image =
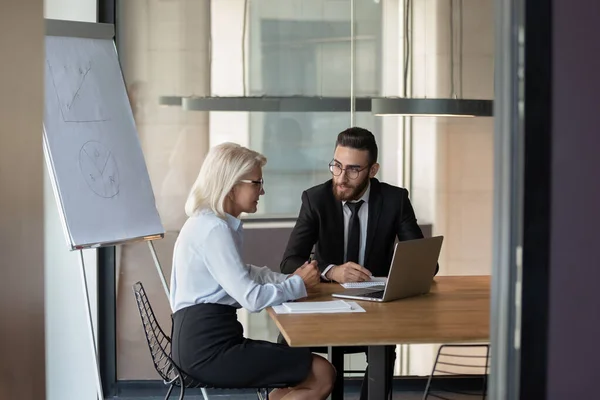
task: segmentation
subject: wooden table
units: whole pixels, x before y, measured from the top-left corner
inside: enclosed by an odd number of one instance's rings
[[[319,314],[277,314],[269,307],[268,312],[289,345],[296,347],[321,346],[350,346],[365,345],[369,347],[369,398],[385,398],[386,389],[382,379],[385,370],[384,359],[384,345],[431,343],[489,342],[490,276],[446,276],[435,278],[429,294],[386,303],[361,301],[360,305],[365,309],[365,313]],[[309,297],[299,301],[318,301],[333,300],[330,294],[346,290],[336,283],[323,283],[309,293]],[[337,381],[337,395],[340,389]]]

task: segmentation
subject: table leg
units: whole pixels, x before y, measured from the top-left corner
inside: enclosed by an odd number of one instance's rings
[[[344,355],[341,347],[334,347],[328,346],[328,358],[331,363],[335,367],[337,376],[332,393],[329,398],[331,400],[343,400],[344,396]]]
[[[368,371],[368,398],[371,400],[377,400],[386,399],[389,392],[389,384],[390,384],[386,378],[387,370],[389,362],[385,346],[369,346],[368,349],[369,364]]]

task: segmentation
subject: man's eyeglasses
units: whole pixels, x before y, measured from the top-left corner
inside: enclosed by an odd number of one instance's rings
[[[356,179],[359,175],[360,172],[370,167],[368,165],[364,167],[355,166],[351,166],[346,168],[342,168],[340,164],[334,161],[329,163],[329,169],[331,173],[335,176],[341,175],[342,171],[346,171],[346,176],[350,179]]]
[[[264,179],[262,178],[259,180],[251,180],[243,179],[239,180],[239,182],[246,183],[250,183],[259,186],[260,190],[263,190],[264,186]]]

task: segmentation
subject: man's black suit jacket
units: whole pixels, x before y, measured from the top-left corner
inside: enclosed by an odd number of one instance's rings
[[[301,209],[295,226],[292,232],[280,266],[283,273],[292,273],[300,266],[309,259],[313,246],[315,246],[315,257],[322,272],[330,264],[339,265],[344,263],[344,225],[342,203],[333,196],[332,179],[322,184],[311,188],[303,192]],[[379,182],[373,177],[370,182],[370,193],[368,203],[368,221],[364,265],[375,276],[387,276],[393,255],[393,250],[396,236],[400,241],[424,237],[418,224],[408,196],[408,190]]]

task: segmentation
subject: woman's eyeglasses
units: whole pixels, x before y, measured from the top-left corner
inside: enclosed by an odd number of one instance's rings
[[[262,178],[259,180],[251,180],[243,179],[239,180],[239,182],[246,183],[250,183],[255,185],[259,185],[260,190],[263,190],[264,186],[264,179]]]

